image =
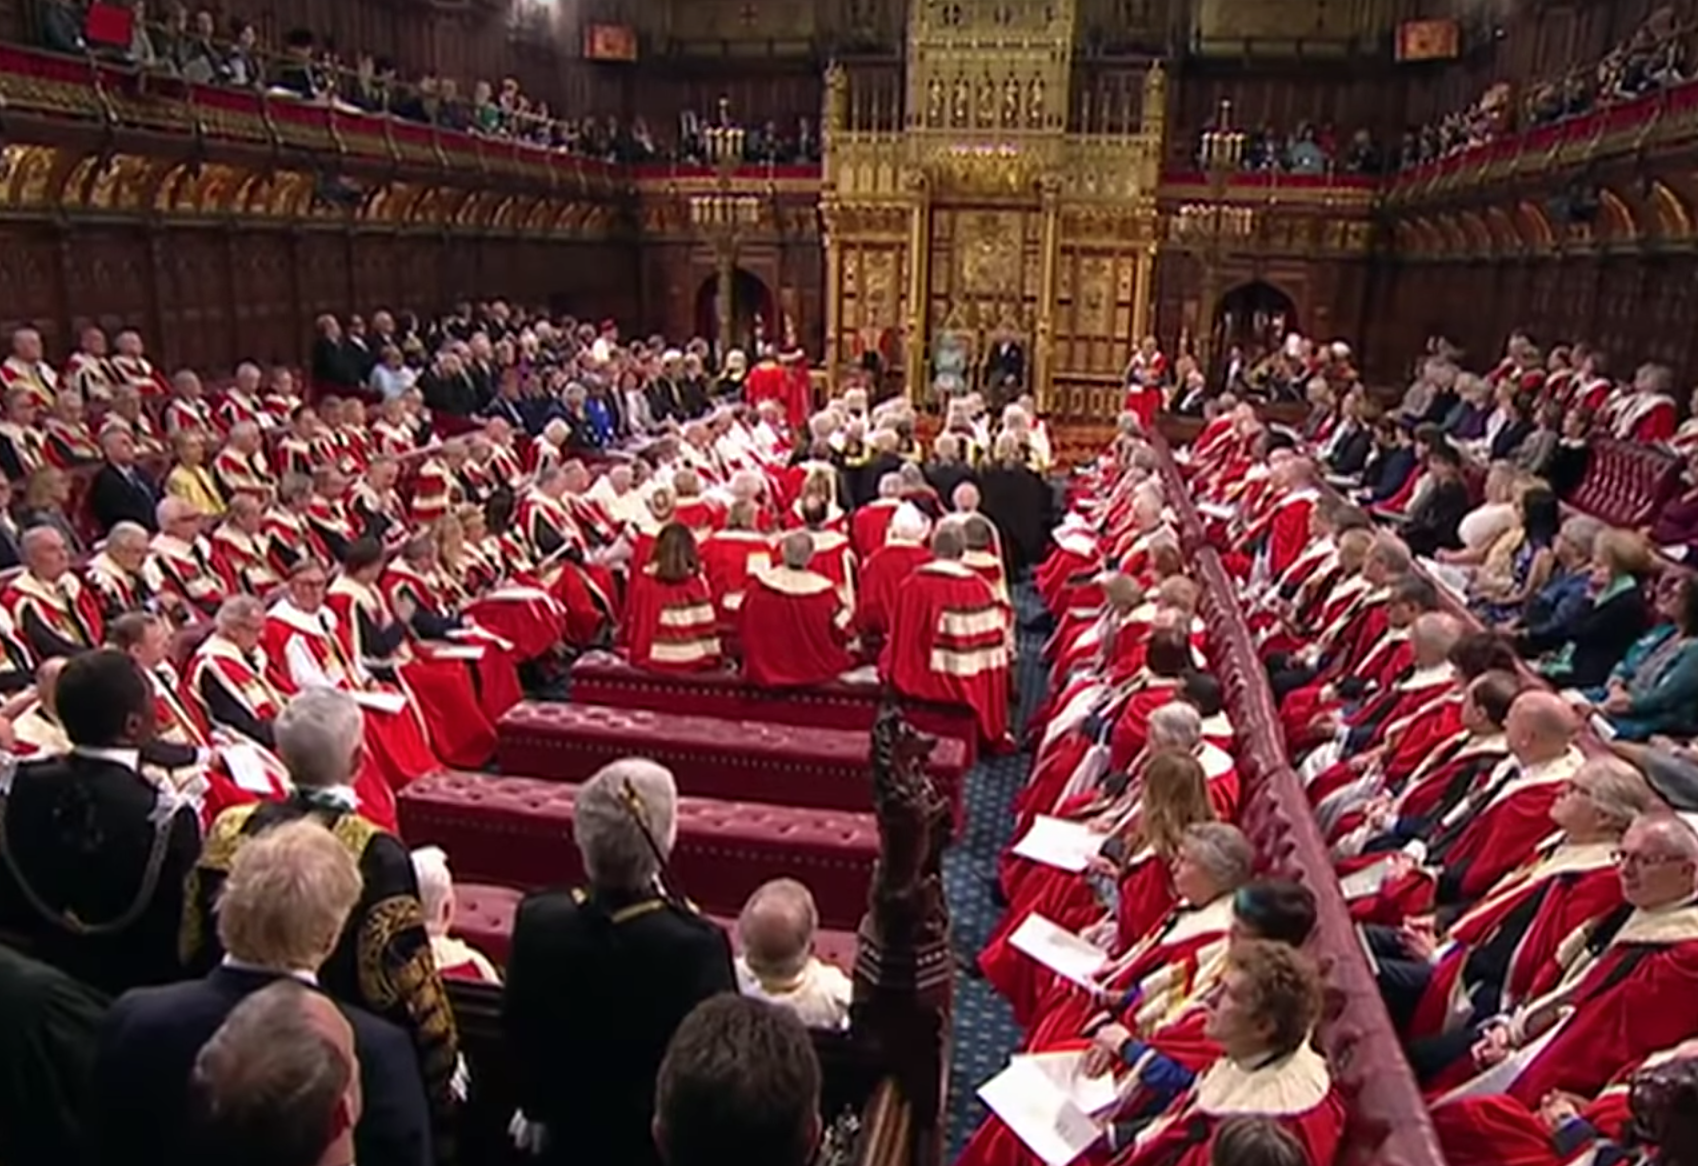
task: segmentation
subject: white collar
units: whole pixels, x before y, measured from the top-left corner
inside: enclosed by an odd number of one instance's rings
[[[121,766],[139,773],[140,769],[140,749],[124,747],[115,747],[111,748],[79,745],[73,745],[71,752],[76,755]]]
[[[292,627],[309,634],[322,636],[331,634],[337,623],[335,612],[326,607],[321,607],[317,613],[310,614],[296,607],[289,598],[285,597],[278,600],[267,613]]]

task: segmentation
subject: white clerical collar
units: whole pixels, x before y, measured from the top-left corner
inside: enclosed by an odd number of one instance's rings
[[[73,745],[71,752],[76,755],[121,766],[136,772],[140,771],[140,752],[137,748],[115,747],[110,748],[79,745]]]
[[[319,981],[316,972],[306,969],[282,970],[247,961],[240,960],[227,954],[221,961],[221,966],[232,970],[245,972],[288,977],[312,987],[318,987]]]

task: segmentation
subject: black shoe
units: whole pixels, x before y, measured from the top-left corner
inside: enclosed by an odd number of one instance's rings
[[[969,980],[981,981],[986,978],[978,963],[976,956],[970,956],[956,950],[953,954],[954,961],[959,972]]]
[[[1009,902],[997,876],[991,875],[984,875],[979,878],[994,906],[1005,909],[1009,906]]]

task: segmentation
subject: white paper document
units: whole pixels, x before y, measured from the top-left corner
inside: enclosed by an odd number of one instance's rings
[[[1101,1136],[1102,1128],[1092,1114],[1112,1106],[1116,1100],[1113,1075],[1087,1080],[1078,1073],[1086,1054],[1075,1052],[1014,1057],[1007,1068],[978,1089],[978,1096],[1046,1166],[1067,1166]]]
[[[1473,1096],[1490,1096],[1507,1092],[1528,1065],[1532,1063],[1566,1026],[1571,1013],[1564,1015],[1541,1036],[1516,1050],[1495,1066],[1480,1073],[1430,1104],[1435,1107]]]
[[[1236,517],[1238,512],[1236,507],[1231,505],[1206,501],[1195,502],[1195,508],[1202,516],[1222,521],[1229,521]]]
[[[465,644],[461,645],[439,645],[431,647],[428,653],[432,659],[474,661],[482,659],[484,655],[484,647],[476,645]]]
[[[1034,913],[1027,916],[1013,934],[1010,941],[1014,947],[1064,979],[1090,989],[1100,987],[1092,976],[1107,964],[1107,956],[1098,948],[1040,915]]]
[[[1377,895],[1387,878],[1391,864],[1389,859],[1383,859],[1360,869],[1339,880],[1341,893],[1348,902]]]
[[[274,792],[265,763],[254,746],[238,743],[224,746],[219,751],[234,783],[242,790],[269,798]]]
[[[375,711],[393,714],[402,711],[406,706],[407,700],[403,694],[383,691],[355,691],[350,694],[361,707]]]
[[[1465,597],[1469,588],[1470,577],[1466,571],[1451,564],[1445,564],[1429,558],[1420,558],[1418,561],[1434,581],[1458,597]]]
[[[1098,854],[1105,839],[1104,835],[1091,830],[1081,823],[1039,814],[1034,820],[1029,830],[1016,844],[1013,851],[1015,855],[1074,874],[1083,871],[1092,857]]]

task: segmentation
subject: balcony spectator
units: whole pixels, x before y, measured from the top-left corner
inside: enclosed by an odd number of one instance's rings
[[[256,27],[250,22],[239,20],[233,23],[233,42],[224,60],[228,85],[247,88],[259,88],[263,82],[263,70],[258,52],[258,36]]]
[[[316,326],[318,334],[312,353],[312,378],[321,389],[333,387],[338,390],[357,388],[363,383],[356,357],[347,344],[340,321],[333,315],[326,314],[318,318]]]
[[[273,90],[287,95],[291,94],[304,100],[315,101],[325,97],[329,88],[327,81],[314,56],[315,38],[310,30],[298,28],[290,31],[285,38],[284,60],[272,85]]]
[[[190,33],[183,45],[179,59],[180,72],[184,79],[199,84],[223,84],[228,82],[229,76],[223,55],[215,43],[216,24],[211,13],[203,9],[194,14]]]
[[[85,9],[83,5],[72,0],[48,0],[42,13],[42,35],[45,46],[52,51],[69,54],[84,54],[89,50],[84,36]]]
[[[134,0],[132,8],[132,24],[129,55],[134,64],[144,69],[159,69],[169,67],[169,63],[156,44],[154,31],[148,24],[145,0]]]

